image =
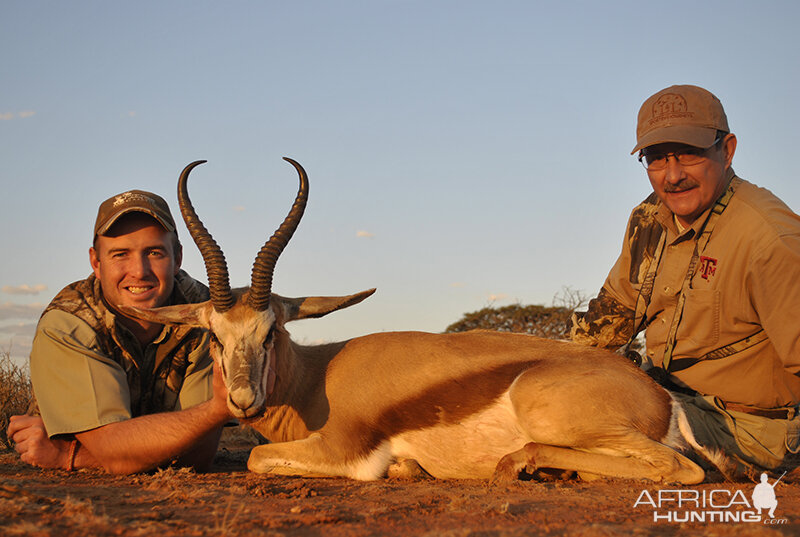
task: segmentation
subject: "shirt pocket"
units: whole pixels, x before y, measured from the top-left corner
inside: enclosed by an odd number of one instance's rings
[[[712,289],[688,289],[682,316],[677,334],[677,338],[679,342],[683,340],[701,350],[708,352],[719,342],[720,332],[720,291]]]

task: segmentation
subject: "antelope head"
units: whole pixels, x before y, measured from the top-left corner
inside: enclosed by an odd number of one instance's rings
[[[228,407],[236,418],[251,418],[259,415],[266,405],[268,371],[289,352],[288,335],[282,327],[286,322],[297,319],[317,317],[358,303],[374,293],[374,289],[343,297],[325,297],[285,298],[271,293],[272,277],[277,260],[291,238],[301,219],[308,199],[308,179],[305,171],[295,160],[284,158],[298,170],[300,187],[292,208],[283,222],[259,252],[253,266],[250,287],[231,289],[227,265],[223,252],[199,219],[188,196],[187,183],[191,170],[206,161],[194,161],[181,172],[178,185],[178,195],[180,210],[188,229],[204,260],[209,284],[210,300],[202,303],[170,306],[146,310],[125,306],[118,308],[126,315],[163,324],[202,327],[210,332],[210,354],[220,366],[228,392]]]

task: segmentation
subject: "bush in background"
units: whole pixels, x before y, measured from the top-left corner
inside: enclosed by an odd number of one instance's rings
[[[555,339],[569,339],[571,324],[571,316],[573,311],[586,305],[588,300],[583,292],[574,290],[569,287],[565,287],[554,297],[552,306],[514,304],[502,307],[487,307],[475,312],[465,314],[461,319],[446,328],[445,333],[460,332],[476,329],[496,330],[494,331],[527,333],[540,337]]]
[[[8,351],[0,351],[0,448],[10,449],[11,445],[6,433],[10,416],[26,413],[33,399],[32,389],[27,367],[22,367],[13,362]]]
[[[488,307],[478,311],[466,314],[458,321],[448,326],[444,332],[460,332],[476,329],[484,329],[505,332],[516,332],[527,333],[542,337],[554,339],[568,339],[571,325],[570,321],[572,310],[565,307],[547,307],[539,305],[523,305],[517,304],[498,308]]]

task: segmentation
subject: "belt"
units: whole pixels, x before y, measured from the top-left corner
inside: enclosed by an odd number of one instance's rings
[[[772,419],[791,419],[796,415],[797,409],[793,407],[787,408],[763,409],[732,403],[725,402],[724,406],[727,410],[731,410]]]

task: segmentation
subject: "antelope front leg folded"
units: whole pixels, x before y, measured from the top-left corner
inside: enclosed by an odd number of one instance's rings
[[[383,445],[362,456],[347,457],[338,449],[334,449],[327,444],[322,434],[315,433],[305,439],[258,446],[252,449],[248,462],[248,469],[257,473],[311,477],[328,476],[339,476],[362,480],[374,480],[383,476],[392,459],[391,452],[388,445]]]

